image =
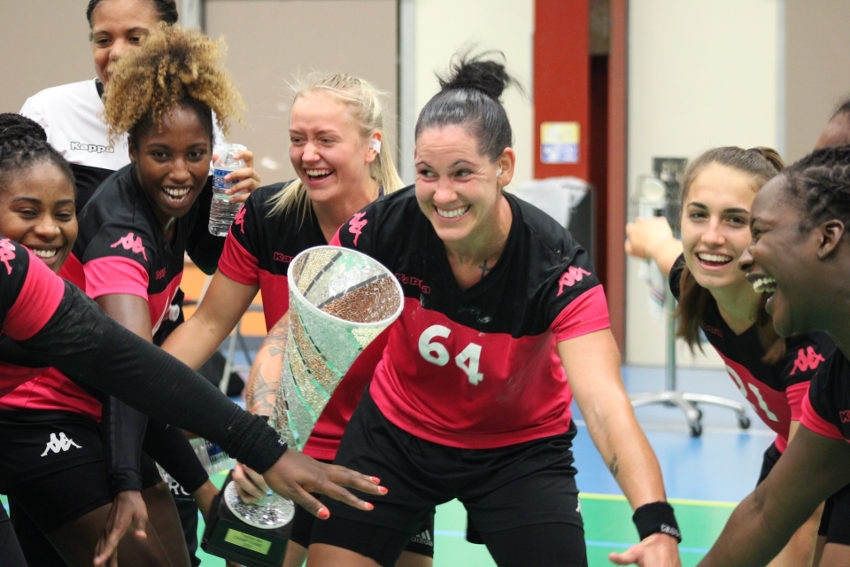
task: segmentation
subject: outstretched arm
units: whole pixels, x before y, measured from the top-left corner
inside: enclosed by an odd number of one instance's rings
[[[635,563],[646,566],[680,566],[677,544],[678,530],[667,503],[660,466],[654,453],[635,417],[632,405],[627,395],[620,375],[619,352],[610,330],[604,329],[558,343],[558,351],[569,380],[570,385],[596,447],[633,509],[637,512],[636,522],[640,527],[642,541],[622,554],[611,554],[612,561],[621,564]]]

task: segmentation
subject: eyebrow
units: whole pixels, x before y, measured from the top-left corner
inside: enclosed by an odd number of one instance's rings
[[[737,207],[732,207],[723,209],[723,213],[734,213],[745,214],[749,215],[750,211],[745,208]],[[686,207],[695,207],[703,209],[707,209],[709,207],[699,202],[690,202],[685,204]]]

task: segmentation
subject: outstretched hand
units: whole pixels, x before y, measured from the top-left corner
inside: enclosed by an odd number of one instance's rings
[[[633,222],[628,223],[625,228],[626,238],[624,245],[625,251],[629,255],[640,258],[653,260],[658,253],[671,241],[675,239],[668,221],[663,217],[648,217],[644,218],[638,218]]]
[[[147,537],[146,526],[148,519],[147,508],[140,492],[136,491],[123,491],[118,494],[113,501],[104,531],[99,539],[95,549],[94,567],[118,567],[118,555],[117,551],[118,545],[125,532],[132,527],[132,536],[143,539]]]
[[[617,565],[627,565],[636,564],[643,567],[681,567],[677,541],[673,537],[660,533],[656,533],[648,536],[640,542],[621,553],[611,552],[608,557],[610,561]]]
[[[356,472],[341,466],[322,463],[293,449],[289,449],[281,457],[263,476],[267,484],[277,493],[293,501],[318,518],[327,519],[330,515],[328,509],[310,493],[321,493],[356,508],[366,511],[372,510],[374,506],[351,493],[344,487],[352,488],[365,493],[375,495],[386,495],[387,489],[381,486],[379,479]]]

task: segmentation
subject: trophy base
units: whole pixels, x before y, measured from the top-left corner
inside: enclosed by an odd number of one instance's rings
[[[231,482],[229,474],[219,494],[212,503],[210,517],[206,519],[206,524],[201,543],[201,547],[205,552],[248,567],[281,567],[292,527],[292,520],[279,528],[259,528],[246,523],[232,512],[223,497],[227,484]]]

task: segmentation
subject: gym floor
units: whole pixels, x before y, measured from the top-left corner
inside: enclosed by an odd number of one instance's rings
[[[774,434],[747,409],[752,424],[746,431],[740,428],[735,413],[728,409],[709,405],[701,405],[703,430],[699,437],[694,437],[681,409],[661,404],[636,407],[636,413],[660,461],[669,498],[675,507],[684,538],[680,546],[683,567],[695,566],[716,538],[736,503],[751,491],[759,474],[763,452],[771,442]],[[578,414],[579,431],[574,445],[586,532],[586,539],[590,567],[612,565],[607,558],[608,553],[625,549],[638,540],[628,505],[595,449],[582,420]],[[435,567],[491,567],[495,565],[483,546],[465,542],[466,517],[462,505],[455,501],[438,508],[436,520]],[[741,396],[725,371],[680,369],[677,373],[677,387],[682,391],[712,394],[739,401]],[[664,368],[623,367],[623,378],[630,394],[664,389]],[[202,554],[203,567],[224,566],[223,560]]]

